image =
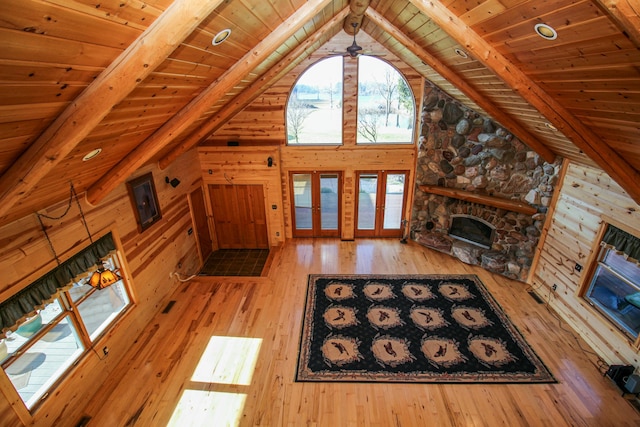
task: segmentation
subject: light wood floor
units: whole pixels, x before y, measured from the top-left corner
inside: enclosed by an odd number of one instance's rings
[[[177,302],[167,314],[159,313],[132,347],[123,367],[124,378],[114,378],[105,386],[109,394],[89,403],[87,410],[93,426],[359,426],[639,426],[640,415],[599,370],[596,357],[583,351],[588,348],[584,342],[575,338],[568,328],[528,294],[528,285],[508,280],[412,243],[404,245],[395,239],[346,242],[335,240],[293,239],[276,253],[268,277],[240,279],[236,278],[199,277],[185,284],[170,298]],[[431,274],[454,273],[477,274],[557,378],[558,384],[522,385],[487,385],[298,383],[294,381],[307,278],[309,273],[380,274]]]

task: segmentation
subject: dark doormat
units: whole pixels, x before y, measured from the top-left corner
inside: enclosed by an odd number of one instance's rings
[[[268,259],[269,253],[269,249],[225,249],[213,252],[205,262],[199,274],[201,276],[261,276],[263,270]]]
[[[430,383],[555,383],[555,378],[531,348],[476,275],[309,275],[308,289],[296,381],[409,382]]]

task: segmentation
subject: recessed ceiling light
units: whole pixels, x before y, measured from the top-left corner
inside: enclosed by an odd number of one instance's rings
[[[468,58],[468,54],[463,50],[459,48],[455,48],[454,50],[456,54],[463,58]]]
[[[94,158],[99,155],[102,151],[102,149],[100,148],[98,148],[91,151],[84,156],[82,160],[85,161],[87,161]]]
[[[554,131],[557,131],[558,130],[555,126],[550,123],[546,122],[545,125],[548,128]]]
[[[216,46],[222,43],[227,40],[231,33],[231,29],[224,29],[216,34],[212,40],[212,45]]]
[[[555,29],[554,29],[550,26],[546,24],[536,24],[534,28],[535,28],[536,33],[545,39],[550,40],[555,40],[557,37],[557,33]]]

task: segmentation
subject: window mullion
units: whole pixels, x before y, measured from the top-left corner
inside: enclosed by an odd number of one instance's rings
[[[92,344],[90,337],[87,331],[83,321],[81,320],[77,306],[73,299],[68,292],[64,292],[64,305],[67,311],[69,312],[71,321],[75,327],[85,348],[85,350],[90,348]]]

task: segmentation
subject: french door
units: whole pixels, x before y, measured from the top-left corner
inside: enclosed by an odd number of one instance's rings
[[[403,215],[405,211],[408,180],[408,171],[373,171],[371,172],[357,172],[357,193],[356,224],[355,237],[403,237]]]
[[[340,222],[342,181],[340,172],[314,172],[294,172],[290,173],[293,227],[293,237],[340,237]]]

